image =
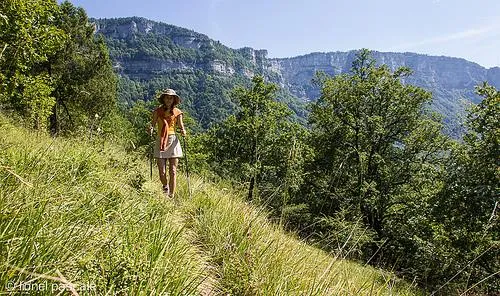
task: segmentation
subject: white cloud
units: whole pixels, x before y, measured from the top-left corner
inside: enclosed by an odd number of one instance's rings
[[[476,28],[468,29],[463,31],[441,36],[425,39],[420,41],[401,44],[396,46],[391,49],[397,51],[405,50],[409,50],[417,48],[424,46],[435,45],[448,43],[453,41],[464,40],[475,38],[479,38],[483,37],[496,30],[500,30],[500,24],[492,24]]]

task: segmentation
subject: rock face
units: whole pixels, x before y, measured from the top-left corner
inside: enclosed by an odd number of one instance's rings
[[[498,67],[488,70],[477,64],[462,59],[445,57],[430,56],[412,53],[397,53],[371,52],[378,64],[386,64],[393,70],[402,66],[407,66],[413,70],[413,74],[406,82],[423,87],[431,91],[435,89],[447,90],[474,91],[474,86],[484,81],[489,81],[493,84],[499,85],[500,71]],[[323,71],[331,75],[349,72],[356,53],[356,51],[345,52],[315,53],[302,56],[284,59],[272,59],[269,71],[278,72],[284,83],[299,88],[310,85],[310,81],[316,71]],[[304,88],[305,96],[309,98],[316,96],[318,92],[306,92]]]
[[[205,35],[186,29],[149,20],[137,17],[128,18],[106,19],[94,20],[96,24],[96,32],[102,34],[108,38],[112,38],[121,40],[132,39],[141,34],[147,34],[149,33],[160,36],[168,36],[174,43],[186,48],[190,48],[199,49],[204,44],[214,42]]]
[[[267,58],[267,50],[255,50],[249,47],[231,49],[204,35],[190,30],[141,18],[132,18],[95,20],[97,32],[103,34],[109,42],[116,44],[134,53],[130,55],[110,54],[118,72],[134,79],[147,80],[160,73],[167,74],[175,70],[184,71],[204,71],[216,75],[228,77],[238,75],[249,78],[256,74],[262,74],[295,96],[301,101],[314,101],[320,96],[320,90],[312,84],[312,79],[317,71],[322,71],[332,75],[349,72],[357,51],[320,53],[315,53],[289,58]],[[404,82],[422,87],[432,92],[434,98],[433,107],[445,116],[445,123],[449,126],[460,126],[459,115],[464,107],[464,101],[478,102],[479,98],[474,94],[474,87],[485,81],[500,89],[500,67],[487,69],[477,64],[463,59],[440,56],[431,56],[413,53],[371,52],[378,64],[386,64],[393,70],[404,65],[413,70],[413,74]],[[184,50],[184,54],[168,54],[158,55],[148,52],[134,52],[134,46],[144,46],[133,42],[140,36],[151,36],[146,40],[162,41],[152,47],[165,47]]]
[[[252,77],[257,73],[261,73],[267,54],[267,50],[257,50],[247,47],[236,50],[227,47],[209,38],[205,35],[186,29],[137,17],[105,19],[92,20],[96,23],[96,32],[104,36],[112,50],[111,55],[115,68],[121,74],[144,80],[151,79],[155,75],[168,73],[173,70],[199,70],[220,75],[229,75],[240,74],[247,77]],[[161,54],[156,54],[150,50],[158,49]],[[235,63],[235,57],[239,59],[240,63]],[[242,59],[246,62],[246,66],[241,64]]]
[[[444,121],[450,134],[460,133],[462,121],[462,113],[469,100],[476,103],[481,99],[475,94],[475,87],[486,81],[497,88],[500,88],[500,67],[487,69],[477,64],[464,59],[441,56],[432,56],[410,53],[371,52],[378,64],[385,64],[393,70],[404,65],[412,69],[413,73],[404,83],[419,86],[432,92],[434,99],[432,105],[434,109],[444,115]],[[316,100],[320,94],[320,90],[312,84],[311,79],[317,71],[322,71],[332,75],[349,72],[357,51],[348,52],[312,53],[307,55],[283,59],[270,59],[267,71],[277,74],[279,84],[287,88],[298,97],[304,100]]]

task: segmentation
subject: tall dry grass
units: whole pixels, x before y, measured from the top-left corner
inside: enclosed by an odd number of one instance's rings
[[[62,290],[73,294],[96,295],[367,295],[416,295],[420,293],[409,284],[386,272],[337,258],[306,244],[267,220],[265,211],[244,201],[237,193],[221,184],[212,184],[192,175],[190,182],[193,196],[189,198],[187,183],[183,175],[179,175],[179,189],[177,199],[168,199],[160,192],[157,179],[150,182],[147,161],[110,144],[93,140],[53,138],[14,126],[5,116],[0,117],[0,286],[4,292],[13,294],[23,292],[44,295],[52,295]]]

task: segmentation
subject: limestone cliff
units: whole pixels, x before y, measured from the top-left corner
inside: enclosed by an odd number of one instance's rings
[[[119,73],[132,79],[149,80],[159,75],[168,75],[181,72],[186,73],[198,71],[221,77],[240,77],[249,78],[256,74],[262,74],[294,96],[296,100],[304,102],[317,100],[321,92],[311,81],[317,71],[322,71],[332,75],[349,72],[357,51],[341,52],[315,53],[289,58],[267,58],[267,50],[255,50],[249,47],[232,49],[202,34],[186,29],[141,18],[133,17],[129,18],[95,20],[97,32],[104,35],[110,47],[112,58]],[[487,69],[475,63],[463,59],[441,56],[433,56],[411,53],[372,52],[378,64],[385,64],[394,69],[404,65],[411,68],[414,74],[404,82],[422,87],[432,92],[434,98],[433,107],[439,112],[443,114],[450,133],[455,133],[460,127],[460,115],[467,101],[477,102],[479,98],[474,94],[474,86],[486,81],[500,89],[500,67]]]

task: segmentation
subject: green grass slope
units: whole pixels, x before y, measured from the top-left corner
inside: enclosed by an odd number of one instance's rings
[[[9,294],[23,293],[45,295],[52,295],[64,290],[73,295],[344,295],[416,295],[420,293],[410,285],[387,272],[339,259],[306,244],[286,233],[267,220],[265,212],[247,203],[236,193],[219,185],[210,184],[197,177],[191,177],[192,199],[188,193],[184,176],[179,175],[179,196],[174,200],[165,198],[160,191],[157,180],[149,181],[147,160],[128,155],[118,147],[94,140],[53,138],[14,126],[5,116],[0,116],[0,290]]]

